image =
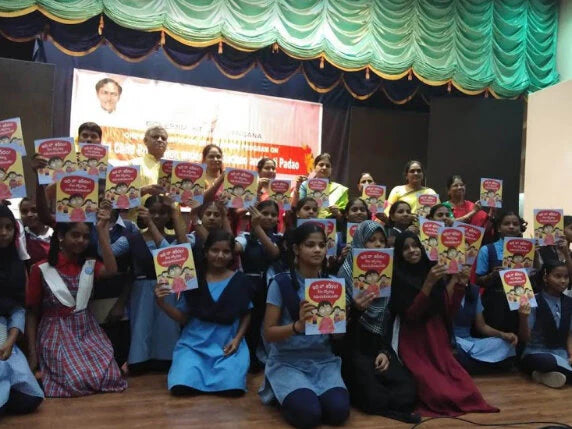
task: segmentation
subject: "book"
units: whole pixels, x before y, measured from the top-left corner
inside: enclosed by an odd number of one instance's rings
[[[465,246],[464,231],[462,228],[450,227],[443,227],[438,229],[438,237],[439,263],[447,266],[449,274],[457,273],[461,271],[462,267],[465,263]]]
[[[106,145],[98,144],[79,143],[78,164],[79,169],[87,172],[88,175],[93,176],[97,176],[101,179],[105,179],[108,165],[108,148]]]
[[[166,190],[170,190],[171,186],[171,182],[173,163],[174,161],[166,159],[160,159],[160,165],[158,179],[158,184]]]
[[[436,205],[440,202],[438,195],[434,194],[420,194],[417,198],[417,209],[416,213],[418,216],[427,217],[429,214],[432,207]]]
[[[173,245],[157,249],[151,251],[153,256],[155,270],[158,284],[168,285],[172,293],[179,294],[187,290],[198,288],[198,281],[191,246],[188,242],[183,244]]]
[[[502,189],[503,181],[499,179],[485,178],[481,178],[480,192],[480,196],[481,206],[483,207],[502,208]]]
[[[171,176],[171,184],[170,193],[174,201],[176,201],[186,205],[190,205],[191,201],[195,201],[202,205],[204,198],[204,193],[206,189],[206,164],[199,164],[181,161],[173,161]]]
[[[27,196],[26,190],[22,159],[22,155],[19,144],[14,143],[0,144],[0,200],[4,200],[14,198],[22,198]]]
[[[346,228],[346,245],[350,245],[353,243],[353,239],[356,231],[360,223],[356,223],[348,222]]]
[[[35,153],[47,160],[47,167],[38,170],[38,180],[40,185],[48,185],[57,182],[64,174],[75,172],[78,168],[74,140],[72,137],[62,137],[58,138],[53,138],[34,140]]]
[[[313,223],[317,225],[325,231],[326,235],[326,240],[327,250],[326,255],[327,257],[336,256],[337,252],[337,244],[336,223],[336,219],[318,219],[316,218],[312,219],[297,219],[297,227],[305,223]]]
[[[374,214],[383,212],[385,206],[386,196],[386,186],[371,184],[363,187],[362,198],[366,203],[370,212]]]
[[[507,269],[499,272],[505,294],[511,311],[518,310],[521,304],[530,304],[531,307],[537,307],[537,303],[527,271],[524,269]]]
[[[439,229],[445,226],[443,222],[426,219],[425,217],[419,217],[419,234],[420,240],[424,247],[426,253],[429,260],[434,261],[438,261],[439,254],[438,243],[438,233]]]
[[[330,207],[329,196],[327,190],[329,183],[329,179],[319,178],[309,178],[306,185],[307,191],[306,196],[314,199],[317,203],[318,209],[322,209]]]
[[[258,174],[252,171],[240,169],[227,168],[224,180],[224,194],[228,199],[227,206],[230,208],[247,208],[252,206],[256,203],[257,195],[257,182]]]
[[[560,238],[564,236],[564,214],[562,209],[533,209],[534,221],[534,236],[537,240],[539,246],[550,246],[556,244]]]
[[[140,166],[116,166],[108,165],[105,193],[105,198],[110,200],[114,209],[127,209],[139,206],[141,202],[140,193]]]
[[[0,144],[4,145],[9,144],[15,144],[21,156],[26,156],[26,151],[23,136],[21,121],[19,117],[7,119],[0,121]]]
[[[289,210],[291,207],[290,199],[291,197],[291,181],[286,180],[273,179],[275,180],[270,180],[268,190],[269,199],[275,201],[281,210]]]
[[[473,265],[478,255],[478,253],[481,247],[485,231],[485,228],[480,227],[456,221],[452,224],[455,227],[463,228],[465,232],[465,239],[466,251],[465,256],[466,260],[466,264]]]
[[[391,285],[393,270],[393,249],[352,249],[353,263],[353,268],[352,272],[353,280],[353,295],[354,297],[363,292],[368,293],[373,293],[378,297],[389,297],[391,293]]]
[[[344,280],[337,278],[316,278],[314,279],[305,279],[305,300],[309,302],[313,307],[312,318],[305,321],[305,335],[320,335],[340,333],[346,333],[346,302]]]
[[[503,243],[503,253],[502,266],[505,268],[516,269],[520,269],[524,268],[530,271],[533,265],[535,248],[535,239],[530,239],[518,237],[505,237]]]
[[[82,170],[77,172],[64,174],[56,183],[56,222],[88,222],[95,223],[97,219],[98,201],[98,176],[91,176]]]

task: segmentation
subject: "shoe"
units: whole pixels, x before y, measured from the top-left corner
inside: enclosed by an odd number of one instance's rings
[[[532,379],[537,382],[545,385],[552,388],[559,388],[563,387],[566,383],[566,376],[561,373],[556,371],[543,373],[538,371],[532,371]]]

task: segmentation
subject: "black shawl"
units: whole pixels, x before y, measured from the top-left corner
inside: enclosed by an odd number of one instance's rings
[[[0,217],[9,219],[14,226],[14,237],[7,247],[0,248],[0,314],[5,315],[9,314],[15,306],[24,306],[25,296],[26,274],[26,270],[24,262],[19,257],[16,244],[19,228],[14,216],[10,209],[4,205],[0,205]]]

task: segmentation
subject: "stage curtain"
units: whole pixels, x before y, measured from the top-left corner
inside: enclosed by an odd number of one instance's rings
[[[285,0],[0,0],[0,17],[15,17],[38,11],[61,24],[76,24],[105,15],[119,26],[134,30],[165,33],[183,44],[195,47],[204,47],[223,42],[241,50],[256,50],[276,44],[290,56],[301,60],[318,59],[322,70],[325,61],[345,72],[365,70],[385,79],[396,80],[408,75],[410,69],[422,81],[430,85],[451,84],[465,93],[479,93],[488,88],[496,96],[510,97],[549,86],[558,81],[555,62],[558,15],[558,2],[551,0],[338,0],[332,1]],[[313,72],[313,63],[303,68],[307,76]]]

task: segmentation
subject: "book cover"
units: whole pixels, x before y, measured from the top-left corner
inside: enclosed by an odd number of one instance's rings
[[[327,250],[326,257],[336,256],[337,252],[337,244],[336,223],[336,219],[319,219],[297,219],[297,226],[301,225],[308,222],[313,223],[317,225],[323,229],[326,234],[326,240]]]
[[[432,207],[439,204],[440,200],[438,195],[434,194],[420,194],[417,198],[418,206],[416,214],[419,216],[427,217],[429,214]]]
[[[276,202],[280,209],[285,210],[289,210],[291,207],[290,199],[291,197],[291,182],[287,180],[282,180],[276,179],[270,181],[268,189],[269,193],[269,199]]]
[[[48,185],[57,182],[64,174],[76,172],[77,168],[77,159],[73,137],[61,137],[59,138],[52,138],[36,140],[34,142],[36,154],[47,160],[47,167],[38,170],[38,180],[40,185]]]
[[[174,201],[176,201],[189,206],[192,200],[202,204],[204,199],[204,193],[206,189],[206,165],[188,162],[178,161],[173,161],[172,165],[171,180],[171,186],[170,193]]]
[[[115,167],[109,164],[107,172],[105,196],[111,202],[114,209],[127,209],[140,206],[141,201],[140,194],[140,166],[119,166]]]
[[[563,218],[564,214],[562,209],[533,209],[534,221],[534,235],[537,240],[539,246],[548,246],[555,245],[560,238],[564,236],[564,220]]]
[[[463,228],[465,232],[465,236],[466,254],[465,253],[466,264],[473,265],[477,257],[479,251],[481,247],[485,231],[485,228],[480,227],[468,224],[455,221],[453,225],[455,227]]]
[[[95,223],[97,219],[98,199],[98,176],[91,176],[81,170],[74,173],[64,174],[56,184],[56,222],[88,222]]]
[[[22,198],[27,196],[23,168],[22,160],[22,156],[19,145],[14,143],[10,143],[0,145],[0,200],[4,200],[14,198]]]
[[[0,144],[4,145],[7,144],[15,144],[21,156],[26,156],[26,151],[23,136],[21,121],[19,117],[7,119],[0,121]]]
[[[150,251],[152,252],[157,280],[158,284],[168,285],[172,293],[179,294],[187,290],[198,288],[198,283],[192,250],[189,243],[186,243],[178,245],[174,245]]]
[[[318,278],[316,279],[305,279],[305,300],[313,305],[313,315],[311,319],[306,320],[305,335],[316,335],[346,333],[346,302],[344,280],[337,278]]]
[[[452,274],[460,272],[465,261],[465,244],[464,231],[462,228],[450,227],[443,227],[438,229],[438,238],[439,260],[439,264],[447,265],[449,274]]]
[[[385,206],[386,196],[386,186],[372,184],[363,187],[362,198],[366,203],[370,212],[374,214],[383,212]]]
[[[504,291],[511,311],[518,310],[521,304],[529,303],[531,307],[537,307],[537,303],[526,269],[509,269],[507,270],[501,270],[499,273],[503,286]]]
[[[174,161],[166,159],[160,159],[160,164],[158,180],[158,184],[166,190],[170,190],[171,186],[172,170]]]
[[[419,217],[419,234],[420,240],[424,247],[426,253],[429,260],[434,261],[438,261],[439,257],[438,239],[438,235],[439,229],[445,226],[443,222],[431,220],[427,219],[423,217]]]
[[[257,195],[257,182],[258,176],[257,172],[240,169],[227,168],[224,180],[224,193],[229,199],[227,205],[230,208],[247,208],[252,206],[256,203]]]
[[[391,285],[393,270],[393,249],[352,249],[353,263],[353,268],[352,272],[353,280],[353,295],[354,297],[363,292],[369,293],[373,293],[378,297],[389,297],[391,293]]]
[[[316,201],[319,209],[327,208],[330,206],[329,201],[329,196],[327,192],[329,181],[328,179],[320,178],[309,178],[306,185],[307,189],[307,197],[312,198]]]
[[[535,247],[535,239],[530,239],[518,237],[505,237],[503,244],[503,255],[502,266],[506,268],[515,269],[520,269],[524,268],[530,270],[533,266]]]
[[[356,223],[348,222],[346,228],[346,245],[350,245],[353,243],[353,239],[356,231],[360,223]]]
[[[502,189],[503,181],[499,179],[485,178],[481,178],[480,195],[481,206],[483,207],[502,208]]]
[[[91,176],[97,176],[101,179],[105,179],[108,165],[108,148],[106,145],[98,144],[79,143],[78,164],[79,169],[86,172]]]

